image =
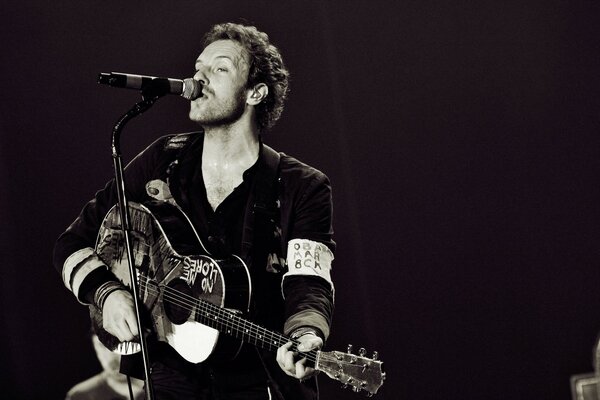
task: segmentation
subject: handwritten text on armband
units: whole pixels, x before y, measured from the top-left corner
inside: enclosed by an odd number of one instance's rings
[[[321,270],[320,261],[319,263],[321,251],[322,252],[325,245],[317,244],[313,247],[310,242],[305,242],[301,243],[297,242],[293,243],[294,255],[293,253],[294,267],[298,269],[303,267],[307,267]]]
[[[318,276],[324,279],[332,285],[331,278],[331,267],[333,259],[333,255],[329,248],[325,245],[315,241],[304,239],[293,239],[288,242],[288,251],[287,258],[288,272],[283,276],[300,275],[305,275]]]

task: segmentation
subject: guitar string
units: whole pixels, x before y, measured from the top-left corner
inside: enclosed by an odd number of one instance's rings
[[[233,319],[231,327],[239,331],[240,327],[250,325],[250,331],[240,332],[244,341],[251,343],[251,341],[244,339],[244,334],[250,338],[254,329],[257,333],[261,331],[279,340],[279,345],[291,341],[297,346],[298,341],[287,338],[283,335],[269,330],[228,312],[221,307],[202,299],[198,299],[165,285],[160,285],[153,282],[149,277],[141,276],[140,282],[140,288],[145,289],[147,293],[159,296],[161,292],[160,287],[164,288],[163,297],[171,303],[179,306],[188,311],[193,311],[194,304],[195,305],[204,309],[223,318],[223,314]],[[332,365],[338,371],[342,364],[347,364],[348,362],[321,352],[319,367],[320,370],[328,370],[332,373],[335,371],[325,365]],[[316,363],[318,350],[311,350],[310,352],[304,353],[304,357],[312,363]],[[259,339],[264,343],[268,345],[270,350],[273,350],[272,343],[266,341],[262,338],[254,336],[255,339]],[[208,319],[209,322],[213,322],[217,324],[229,326],[227,322],[220,322]],[[361,379],[360,382],[366,384],[368,380]],[[360,388],[369,391],[364,386]],[[357,361],[350,361],[354,365]],[[335,379],[340,380],[339,378],[331,376]]]
[[[296,345],[300,342],[289,339],[278,333],[270,331],[260,326],[228,312],[223,308],[219,306],[202,299],[198,299],[194,297],[165,285],[159,285],[154,282],[148,277],[140,275],[140,288],[145,289],[147,293],[159,296],[161,292],[160,288],[164,288],[163,298],[167,299],[169,303],[177,305],[188,311],[193,311],[195,305],[214,314],[223,318],[224,315],[235,320],[232,323],[215,321],[209,318],[208,322],[232,327],[241,334],[242,340],[252,344],[250,340],[244,339],[244,334],[252,339],[252,335],[261,331],[274,338],[279,338],[279,345],[291,341]],[[320,354],[319,370],[328,370],[333,374],[335,370],[340,371],[341,364],[355,364],[359,360],[349,361],[337,358],[335,355],[312,350],[303,355],[309,361],[315,363],[319,352]],[[255,344],[258,344],[256,339],[260,339],[264,343],[268,345],[270,350],[274,350],[272,342],[266,342],[263,338],[254,336]],[[245,332],[240,332],[240,327],[244,326],[250,325],[250,330],[243,328]],[[370,379],[364,380],[364,378],[359,380],[365,385]],[[369,365],[374,361],[376,365],[381,362],[369,360]],[[361,388],[368,391],[368,389],[361,386]],[[341,379],[331,376],[339,381]],[[362,356],[358,359],[364,359]]]
[[[221,321],[212,319],[210,315],[205,316],[209,326],[212,324],[233,328],[235,332],[241,334],[242,339],[251,344],[254,338],[254,344],[258,344],[259,340],[271,350],[289,341],[292,341],[296,346],[299,342],[290,340],[282,335],[271,332],[255,324],[228,312],[222,308],[209,302],[197,299],[167,286],[163,286],[165,289],[163,296],[173,304],[177,305],[189,311],[193,311],[194,304],[199,307],[201,311],[206,311],[218,318],[220,317]],[[146,287],[149,293],[158,295],[161,292],[153,285],[148,284]],[[305,354],[308,360],[314,362],[316,361],[316,351],[314,350]],[[184,295],[190,298],[185,300]],[[231,318],[235,321],[228,322]],[[244,339],[245,334],[249,339]],[[234,336],[230,330],[229,334]]]
[[[159,285],[152,282],[150,278],[140,274],[140,286],[144,288],[151,294],[160,295],[160,290],[158,286],[164,287],[163,299],[164,297],[172,304],[179,306],[184,310],[192,312],[195,306],[202,312],[207,312],[204,316],[206,320],[206,325],[212,324],[224,326],[226,328],[232,328],[237,334],[241,334],[241,339],[251,344],[254,338],[254,345],[260,341],[272,350],[287,342],[291,341],[296,348],[300,341],[290,339],[278,333],[272,332],[264,328],[249,321],[243,319],[221,307],[209,302],[194,297],[165,285]],[[316,362],[316,350],[305,353],[306,358],[312,362]],[[214,315],[217,320],[212,319],[210,314]],[[244,339],[244,335],[248,336],[248,339]],[[230,330],[229,334],[234,336]]]
[[[201,303],[197,303],[197,299],[190,296],[182,292],[170,288],[171,290],[167,287],[168,295],[163,297],[165,297],[169,300],[171,304],[178,305],[187,311],[193,311],[194,306],[199,307],[200,311],[211,311],[215,314],[221,314],[220,307],[215,307],[214,311],[205,306]],[[153,289],[151,293],[156,295],[160,294],[160,290],[155,283],[154,286],[147,277],[148,283],[146,286],[147,289]],[[204,315],[200,314],[200,316],[205,316],[208,324],[220,323],[209,317],[211,315]],[[221,324],[228,327],[237,328],[226,321],[221,323]],[[143,284],[146,282],[141,282],[139,283]],[[215,315],[218,317],[223,315]]]
[[[265,330],[261,335],[261,327],[239,318],[220,307],[208,302],[200,302],[195,298],[167,286],[165,290],[166,295],[162,295],[173,304],[176,304],[189,311],[193,311],[194,304],[198,307],[200,311],[206,314],[200,316],[206,317],[206,321],[210,324],[220,324],[228,328],[232,328],[243,336],[246,335],[252,339],[265,341],[265,337],[272,336],[268,343],[269,345],[273,344],[272,338],[276,338],[276,336]],[[287,341],[281,335],[274,343],[281,344]],[[220,317],[221,321],[212,319],[210,313],[216,317]],[[152,285],[148,285],[149,288],[155,289]],[[158,289],[156,289],[155,294],[158,294]],[[239,325],[240,321],[244,325]]]
[[[243,334],[246,333],[256,331],[257,339],[263,339],[264,334],[260,336],[261,327],[253,324],[240,318],[238,321],[231,321],[235,316],[235,315],[223,308],[206,301],[202,301],[175,289],[163,285],[168,296],[166,296],[170,301],[171,299],[173,303],[178,300],[178,305],[183,306],[184,309],[191,311],[194,306],[198,307],[200,311],[216,314],[215,316],[224,319],[224,322],[219,322],[226,327],[236,328],[239,330],[238,326],[232,324],[236,322],[242,322],[244,332],[239,332]],[[220,323],[211,319],[210,320],[210,315],[204,315],[209,322],[214,323]],[[148,283],[147,287],[153,288],[149,278],[144,277]],[[279,341],[282,341],[283,337],[279,337]],[[246,326],[251,326],[249,331]],[[264,333],[269,333],[266,329]],[[156,290],[159,291],[158,287]]]

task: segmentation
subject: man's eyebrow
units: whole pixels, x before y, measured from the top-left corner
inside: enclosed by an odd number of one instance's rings
[[[226,59],[235,64],[233,58],[227,55],[220,55],[213,58],[216,59]],[[203,64],[203,62],[199,59],[197,59],[195,63],[196,65],[199,64]]]

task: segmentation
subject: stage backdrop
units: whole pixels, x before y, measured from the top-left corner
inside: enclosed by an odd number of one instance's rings
[[[336,283],[336,313],[328,349],[345,349],[347,344],[378,351],[389,376],[378,399],[568,399],[570,374],[592,371],[592,348],[600,328],[599,261],[599,77],[599,2],[525,1],[432,2],[428,1],[176,1],[6,1],[0,14],[2,100],[0,113],[1,145],[1,317],[2,397],[9,399],[61,399],[72,385],[100,371],[87,336],[87,311],[72,298],[51,266],[52,243],[99,187],[112,176],[109,134],[118,117],[139,99],[139,93],[96,85],[97,73],[113,71],[184,78],[192,76],[202,34],[214,23],[232,21],[254,23],[279,46],[292,73],[292,92],[282,119],[264,141],[326,172],[333,183],[337,250],[333,276]],[[127,126],[122,141],[126,162],[151,141],[165,134],[197,129],[187,118],[188,102],[169,96]],[[361,399],[322,376],[322,399]]]

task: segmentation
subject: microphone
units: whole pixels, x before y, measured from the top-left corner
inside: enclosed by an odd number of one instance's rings
[[[98,83],[108,85],[114,87],[142,90],[152,85],[152,89],[159,94],[172,94],[179,95],[191,101],[196,99],[202,96],[202,86],[200,82],[192,78],[187,78],[183,80],[170,78],[165,78],[142,75],[138,75],[123,73],[111,72],[109,73],[100,73],[98,77]]]

